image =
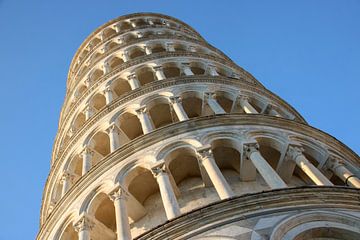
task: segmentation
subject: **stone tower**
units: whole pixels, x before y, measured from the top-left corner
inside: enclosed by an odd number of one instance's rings
[[[319,130],[308,125],[299,113],[282,99],[268,90],[257,80],[220,51],[209,44],[190,26],[169,16],[150,13],[141,13],[118,17],[95,30],[81,45],[72,61],[68,75],[66,96],[60,117],[59,128],[54,145],[50,171],[44,191],[38,239],[73,240],[162,239],[360,239],[360,205],[359,156],[338,140]]]

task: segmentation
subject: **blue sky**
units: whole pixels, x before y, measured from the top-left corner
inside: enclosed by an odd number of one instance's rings
[[[140,1],[132,0],[82,1],[0,0],[0,78],[1,84],[0,105],[1,109],[0,126],[1,130],[0,147],[0,187],[1,191],[0,204],[0,240],[15,239],[34,239],[39,228],[39,212],[44,184],[48,174],[52,146],[56,132],[60,110],[64,97],[67,72],[72,58],[82,41],[96,28],[111,19],[121,15],[136,12],[158,12],[176,17],[191,25],[212,44],[224,52],[238,64],[251,73],[268,88],[280,96],[297,109],[311,125],[331,134],[352,148],[355,152],[360,153],[359,137],[360,131],[359,83],[360,73],[360,1],[307,0],[297,1],[186,1]]]

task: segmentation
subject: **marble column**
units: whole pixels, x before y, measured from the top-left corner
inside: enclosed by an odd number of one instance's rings
[[[140,87],[140,83],[138,79],[137,78],[136,74],[132,73],[134,74],[129,75],[127,78],[130,86],[132,90],[136,90],[135,89]]]
[[[122,54],[122,58],[124,62],[128,62],[130,59],[128,51],[125,50]]]
[[[174,43],[168,42],[170,43],[166,43],[166,51],[171,52],[175,52]]]
[[[108,133],[110,144],[110,151],[111,153],[115,151],[119,148],[120,144],[119,139],[119,130],[115,124],[111,124],[107,130],[105,131]]]
[[[102,66],[103,71],[104,73],[104,75],[110,72],[110,66],[108,62],[104,62]]]
[[[246,113],[255,114],[259,112],[249,103],[249,98],[246,96],[241,96],[240,99],[240,104],[243,109],[245,112]]]
[[[225,199],[230,198],[234,196],[234,194],[228,183],[218,167],[216,163],[210,146],[205,146],[207,147],[200,148],[197,150],[198,154],[198,158],[200,163],[205,169],[220,198],[221,199]]]
[[[152,50],[150,46],[145,45],[144,48],[144,52],[145,50],[146,55],[148,55],[152,54]]]
[[[215,97],[216,97],[216,94],[214,93],[205,93],[205,96],[207,103],[216,115],[217,114],[224,114],[226,113],[219,103],[217,101]]]
[[[208,65],[207,67],[208,73],[212,76],[219,76],[218,72],[216,71],[216,67],[213,65]]]
[[[285,183],[276,172],[262,156],[260,152],[259,151],[259,147],[257,143],[245,143],[243,149],[243,156],[245,160],[251,160],[251,161],[257,170],[265,181],[269,186],[271,189],[282,188],[286,188],[287,186]]]
[[[336,158],[338,157],[333,157],[331,156],[327,162],[326,166],[347,185],[356,188],[360,188],[360,181],[358,177],[345,167],[344,162],[343,160]]]
[[[299,168],[317,185],[322,185],[333,186],[333,184],[321,173],[319,169],[318,169],[303,155],[303,151],[304,151],[301,147],[297,146],[289,146],[285,158],[294,161]]]
[[[153,69],[154,72],[157,79],[157,80],[161,80],[166,79],[166,77],[163,71],[163,70],[162,66],[154,66]]]
[[[168,174],[165,169],[165,165],[166,164],[162,163],[151,169],[153,174],[156,179],[159,186],[161,196],[165,211],[168,220],[172,219],[180,215],[180,209],[174,192],[172,188],[172,187]]]
[[[62,174],[60,182],[62,185],[62,191],[61,196],[63,197],[69,189],[70,188],[74,177],[73,174],[68,171],[64,171]]]
[[[179,121],[184,121],[189,119],[186,112],[185,111],[183,107],[181,102],[181,98],[177,96],[173,97],[170,97],[170,101],[175,112],[177,117],[178,117]]]
[[[188,63],[182,63],[181,66],[181,70],[183,74],[187,76],[191,76],[194,75],[194,74],[191,69],[190,66],[190,64]]]
[[[85,120],[87,120],[91,118],[94,114],[95,113],[95,109],[90,105],[88,104],[85,108],[84,112],[85,116]]]
[[[276,110],[272,104],[268,104],[265,108],[262,113],[272,115],[270,116],[282,117]]]
[[[130,227],[129,223],[127,210],[126,203],[128,196],[128,194],[122,187],[118,186],[108,194],[110,198],[114,203],[115,211],[116,223],[116,227],[117,239],[120,240],[132,240],[131,236]]]
[[[94,223],[87,217],[84,215],[82,215],[78,221],[73,224],[73,226],[76,232],[78,232],[78,239],[81,240],[91,240],[90,233],[93,227],[94,227]]]
[[[120,33],[121,31],[121,25],[120,24],[116,24],[115,23],[114,28],[116,32],[116,33]]]
[[[151,122],[150,117],[148,114],[146,107],[143,107],[138,109],[137,108],[136,112],[142,127],[143,133],[146,134],[152,131],[153,130],[153,126]]]
[[[105,97],[106,103],[106,105],[110,104],[113,100],[113,94],[112,90],[110,86],[108,86],[104,89],[103,93]]]
[[[85,175],[91,168],[92,158],[94,155],[94,151],[90,149],[90,148],[86,146],[81,153],[82,161],[82,175]]]

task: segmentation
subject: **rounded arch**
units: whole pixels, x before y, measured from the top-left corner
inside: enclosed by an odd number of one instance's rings
[[[215,91],[215,97],[217,101],[224,110],[226,113],[230,113],[232,109],[234,101],[235,101],[236,97],[236,96],[229,92],[222,90],[220,91]]]
[[[131,88],[128,81],[121,78],[119,78],[114,81],[113,82],[111,85],[112,90],[113,90],[117,97],[119,97],[126,93],[131,91]]]
[[[73,225],[76,220],[77,216],[76,212],[73,212],[68,215],[59,227],[54,236],[54,239],[57,240],[76,240],[78,239],[78,235],[73,226]]]
[[[136,70],[135,72],[140,83],[143,86],[156,80],[155,79],[155,78],[153,70],[149,67],[147,66]]]
[[[247,134],[250,138],[257,140],[256,141],[259,145],[259,150],[262,156],[264,157],[275,171],[278,167],[279,162],[281,154],[288,141],[288,139],[276,133],[267,131],[252,131]]]
[[[294,239],[297,240],[314,239],[325,238],[338,239],[353,240],[360,239],[360,219],[356,217],[338,213],[322,211],[312,211],[310,212],[303,213],[287,218],[277,225],[270,236],[270,240]]]
[[[191,118],[198,117],[202,116],[203,100],[202,92],[189,90],[181,93],[180,96],[182,100],[182,104],[184,109],[187,114],[188,117]]]

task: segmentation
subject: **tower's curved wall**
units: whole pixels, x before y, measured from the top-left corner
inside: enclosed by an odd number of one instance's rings
[[[179,238],[216,239],[222,237],[229,239],[262,239],[263,235],[275,239],[309,239],[328,235],[324,226],[330,226],[335,235],[344,234],[350,239],[358,237],[354,221],[360,216],[358,206],[350,200],[353,195],[355,199],[359,186],[359,157],[336,139],[308,125],[298,112],[283,100],[268,90],[251,75],[231,61],[226,55],[206,42],[194,29],[179,20],[159,14],[141,13],[117,18],[100,27],[85,40],[76,53],[69,70],[66,96],[61,114],[51,162],[51,169],[44,191],[38,239],[150,239]],[[312,229],[306,226],[318,220],[317,215],[322,216],[325,222]],[[292,219],[298,213],[303,225],[297,226]],[[318,208],[321,203],[331,198],[333,188],[335,200]],[[341,203],[343,194],[348,194],[348,204]],[[312,198],[313,202],[302,204],[300,199]],[[262,211],[250,204],[262,205]],[[298,197],[297,202],[291,202],[291,197]],[[244,208],[236,206],[243,201]]]

